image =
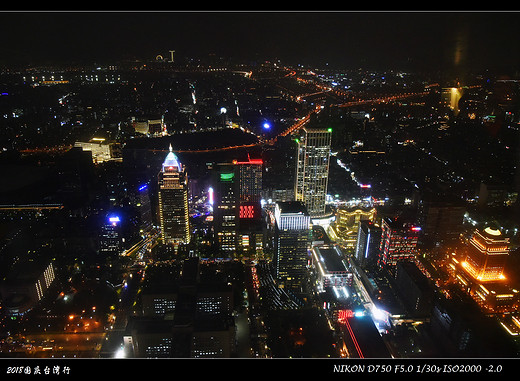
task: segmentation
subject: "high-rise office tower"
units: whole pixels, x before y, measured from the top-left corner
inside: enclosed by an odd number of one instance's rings
[[[140,220],[140,230],[144,232],[149,231],[152,227],[153,223],[152,218],[152,211],[150,197],[149,193],[148,184],[144,184],[138,187],[138,201]]]
[[[170,145],[170,151],[163,162],[161,172],[160,170],[158,177],[159,220],[163,242],[177,246],[182,243],[189,243],[190,239],[190,232],[188,202],[188,177],[185,169],[178,160]]]
[[[481,231],[476,230],[469,242],[466,258],[462,265],[465,270],[475,279],[482,282],[489,282],[500,281],[504,279],[504,269],[509,253],[509,238],[505,237],[498,229],[488,227]]]
[[[238,177],[237,179],[238,191],[236,195],[238,199],[239,209],[239,218],[248,220],[257,219],[261,216],[261,205],[260,205],[262,186],[262,179],[263,163],[262,159],[251,159],[248,154],[248,161],[242,161],[234,160],[233,164],[235,167],[235,173]]]
[[[263,161],[259,159],[252,159],[248,156],[247,161],[232,160],[232,162],[216,164],[213,173],[213,188],[214,202],[213,209],[215,241],[218,248],[227,254],[236,254],[240,252],[244,254],[261,254],[263,250],[262,214],[260,201],[261,197]]]
[[[310,217],[303,203],[296,201],[290,202],[281,202],[276,204],[275,209],[275,232],[274,275],[281,283],[285,287],[296,290],[300,289],[305,276],[307,262],[309,257],[308,253],[310,232]]]
[[[381,228],[373,222],[368,220],[360,220],[357,238],[355,257],[359,264],[363,267],[374,266],[377,262],[382,232]]]
[[[105,219],[102,223],[100,235],[99,240],[99,252],[107,254],[118,254],[122,248],[122,237],[121,226],[122,222],[120,216],[114,213],[107,215]]]
[[[239,197],[241,203],[250,202],[260,202],[262,187],[262,181],[263,159],[251,159],[248,154],[248,161],[233,161],[238,167],[239,180],[240,184]]]
[[[219,249],[228,254],[233,254],[237,252],[239,219],[239,179],[237,175],[237,167],[232,163],[217,164],[213,172],[214,203],[213,210],[214,231],[216,244]]]
[[[421,229],[421,228],[409,223],[401,221],[397,219],[387,218],[383,218],[381,226],[382,232],[380,245],[379,264],[382,267],[395,267],[398,261],[403,260],[411,260],[415,257],[418,239]]]
[[[247,160],[241,161],[234,161],[237,171],[239,179],[239,191],[238,195],[239,201],[239,229],[238,246],[243,255],[250,256],[262,257],[264,244],[264,226],[262,218],[261,200],[262,196],[262,186],[263,160],[258,158],[253,159],[248,155]]]
[[[314,128],[304,127],[301,132],[300,136],[297,140],[297,157],[295,183],[295,201],[302,201],[305,205],[311,218],[325,216],[325,204],[328,181],[330,151],[331,145],[331,129],[323,128]]]
[[[457,201],[452,202],[447,200],[440,201],[436,200],[424,199],[420,201],[418,211],[418,220],[422,230],[422,234],[424,238],[433,242],[452,241],[458,239],[463,227],[464,214],[466,210],[465,206]]]

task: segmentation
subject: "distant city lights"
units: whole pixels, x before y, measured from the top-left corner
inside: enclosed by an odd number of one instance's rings
[[[0,205],[0,217],[4,223],[28,224],[50,236],[54,231],[75,244],[89,244],[80,252],[62,245],[49,257],[28,250],[25,260],[42,259],[44,263],[20,263],[25,274],[14,268],[1,310],[8,326],[9,340],[0,339],[0,351],[4,356],[67,357],[158,358],[163,357],[308,357],[394,358],[483,354],[509,355],[507,336],[494,333],[498,322],[508,335],[520,337],[520,288],[510,283],[516,269],[507,267],[506,257],[516,255],[520,224],[509,216],[520,193],[502,175],[498,184],[490,178],[496,173],[515,174],[514,145],[497,137],[520,133],[520,114],[500,108],[488,116],[487,95],[495,88],[478,77],[451,89],[450,81],[434,83],[415,75],[359,70],[335,72],[332,68],[316,72],[267,61],[245,73],[240,65],[226,66],[227,60],[192,61],[187,58],[171,66],[159,55],[161,63],[143,65],[128,78],[110,79],[121,70],[114,66],[98,67],[91,81],[75,69],[66,75],[82,85],[70,91],[44,71],[29,70],[34,79],[12,76],[13,84],[0,91],[0,100],[15,98],[0,115],[7,123],[10,140],[0,148],[0,156],[10,160],[34,156],[35,176],[29,177],[37,189],[40,177],[49,174],[49,199],[10,191],[25,184],[26,177],[9,168],[9,198]],[[23,94],[41,85],[63,95],[49,113],[44,107],[35,128],[26,128],[33,96],[20,103],[10,92],[19,83],[29,84]],[[95,102],[82,105],[79,90],[102,80],[110,85],[102,88],[121,98],[121,107],[109,108]],[[171,339],[177,322],[173,313],[193,308],[194,314],[182,314],[186,325],[215,322],[212,332],[189,331],[189,349]],[[16,229],[0,241],[0,250],[23,241],[28,235]],[[293,323],[281,327],[268,317],[272,311],[283,311]],[[520,77],[504,79],[496,89],[520,89]],[[477,142],[460,144],[459,135],[475,132],[478,125]],[[148,106],[148,95],[159,91],[160,111]],[[318,310],[311,322],[298,318],[302,308]],[[236,304],[252,316],[227,324],[236,314]],[[31,270],[31,295],[20,297]],[[450,336],[453,323],[468,336]],[[46,220],[60,226],[77,228],[47,230]],[[58,269],[63,281],[49,287]],[[284,337],[294,345],[270,345]],[[27,322],[36,332],[29,339],[25,331]],[[475,325],[484,332],[491,326],[493,335],[480,335]],[[518,99],[504,95],[504,106]],[[104,119],[114,121],[113,128],[102,124]],[[464,94],[465,104],[459,111],[458,102]],[[436,345],[440,336],[449,345]],[[510,353],[517,355],[516,341]],[[164,82],[155,79],[165,73]],[[7,258],[14,265],[18,257]]]

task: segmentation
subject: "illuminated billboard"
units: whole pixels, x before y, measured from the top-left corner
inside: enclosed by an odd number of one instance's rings
[[[242,219],[250,219],[255,218],[256,214],[255,206],[253,205],[240,205],[239,212],[239,217]]]

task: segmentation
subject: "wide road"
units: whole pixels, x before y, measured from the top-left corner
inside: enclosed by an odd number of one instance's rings
[[[68,357],[93,358],[97,357],[100,349],[105,340],[105,332],[64,333],[49,332],[47,333],[29,334],[25,336],[26,341],[32,344],[26,348],[26,354],[30,357],[46,358],[49,357]]]

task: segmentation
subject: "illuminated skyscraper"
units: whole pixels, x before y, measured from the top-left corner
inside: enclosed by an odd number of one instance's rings
[[[263,161],[259,159],[252,159],[248,157],[247,161],[234,160],[228,163],[220,163],[215,166],[213,179],[214,201],[213,213],[214,221],[215,243],[225,254],[235,254],[240,251],[245,254],[260,254],[263,249],[263,233],[261,227],[262,215],[260,201],[261,197]]]
[[[248,161],[233,161],[238,167],[239,180],[240,184],[239,198],[241,203],[254,202],[260,203],[262,187],[262,173],[263,163],[262,159],[252,159],[248,156]]]
[[[101,228],[99,240],[99,249],[101,253],[110,254],[118,254],[122,248],[122,239],[121,224],[122,222],[120,216],[116,214],[109,214],[103,222]]]
[[[331,129],[323,128],[310,128],[304,127],[300,136],[297,140],[297,157],[295,183],[295,201],[302,201],[305,205],[311,218],[325,216],[325,202],[328,183],[329,163],[331,143]]]
[[[153,224],[152,221],[152,211],[149,192],[148,184],[144,184],[139,186],[138,190],[139,204],[138,202],[140,217],[140,229],[144,232],[150,230]]]
[[[261,257],[263,254],[264,231],[262,218],[261,201],[263,165],[263,159],[251,159],[248,154],[248,159],[243,161],[234,161],[239,178],[239,191],[238,195],[239,201],[239,229],[238,246],[243,255]]]
[[[418,239],[421,228],[401,221],[389,218],[383,218],[381,226],[382,233],[380,242],[379,265],[382,267],[393,267],[401,260],[411,260],[415,257]]]
[[[294,202],[281,202],[276,204],[275,209],[275,242],[274,265],[275,277],[280,281],[283,286],[291,289],[298,290],[302,285],[303,280],[305,276],[307,262],[309,258],[308,252],[310,233],[310,217],[305,207],[302,202],[292,201]]]
[[[503,280],[505,278],[503,274],[507,258],[509,254],[509,239],[503,236],[499,230],[488,227],[482,231],[476,230],[470,240],[466,258],[463,264],[463,268],[475,279],[482,282],[490,282]]]
[[[182,243],[189,243],[190,239],[189,213],[188,206],[188,177],[185,169],[178,160],[170,145],[170,151],[166,157],[158,176],[159,217],[162,237],[164,243],[172,244],[175,246]]]
[[[358,262],[362,267],[366,267],[374,265],[377,261],[379,252],[380,243],[382,232],[381,228],[379,226],[368,220],[360,220],[359,223],[356,246],[355,257]]]
[[[215,241],[217,247],[225,253],[230,254],[236,253],[238,241],[239,211],[239,180],[237,174],[237,167],[232,163],[225,163],[217,165],[213,172],[214,176],[213,182],[214,184],[214,209],[213,207]]]
[[[240,210],[240,219],[259,219],[261,212],[261,207],[260,203],[261,199],[263,161],[260,159],[250,159],[248,156],[248,161],[234,161],[234,164],[237,166],[239,179],[239,194],[238,194]]]

